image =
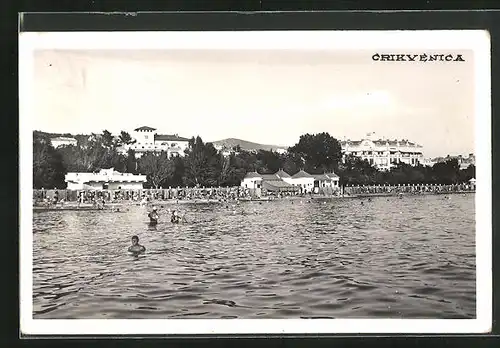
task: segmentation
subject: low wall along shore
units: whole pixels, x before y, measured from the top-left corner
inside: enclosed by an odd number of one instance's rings
[[[301,196],[307,194],[296,192],[277,193],[258,189],[259,190],[246,189],[239,187],[219,188],[181,188],[159,189],[122,190],[33,190],[33,199],[35,204],[49,200],[54,201],[78,202],[80,196],[80,202],[84,203],[92,202],[96,198],[107,201],[140,201],[144,196],[151,200],[185,200],[208,199],[212,200],[229,199],[257,199],[263,197]],[[395,186],[383,185],[359,186],[346,186],[336,190],[328,189],[320,189],[317,195],[331,197],[351,196],[378,195],[425,194],[458,193],[475,192],[475,185],[459,184],[457,185],[399,185]]]

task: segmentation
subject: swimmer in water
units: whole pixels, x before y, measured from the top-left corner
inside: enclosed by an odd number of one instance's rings
[[[179,223],[181,219],[180,217],[174,209],[172,212],[171,219],[171,223]]]
[[[149,220],[150,218],[150,223],[152,223],[156,224],[158,221],[159,216],[156,207],[153,207],[152,211],[148,214]]]
[[[128,249],[129,252],[138,253],[144,252],[146,250],[145,247],[139,244],[139,240],[138,236],[133,236],[132,239],[132,244]]]

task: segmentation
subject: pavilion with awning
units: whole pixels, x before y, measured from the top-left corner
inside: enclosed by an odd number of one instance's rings
[[[262,187],[269,191],[274,192],[293,192],[298,190],[298,188],[278,178],[277,178],[273,180],[269,179],[263,179],[262,183]]]

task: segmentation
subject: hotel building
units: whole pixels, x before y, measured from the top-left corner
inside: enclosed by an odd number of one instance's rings
[[[178,136],[178,134],[169,135],[165,134],[157,134],[155,128],[145,126],[134,129],[131,135],[132,139],[136,141],[132,144],[127,144],[122,147],[121,151],[125,153],[130,149],[134,149],[137,159],[147,152],[166,152],[169,157],[176,156],[182,157],[185,155],[184,151],[189,147],[189,139]]]
[[[433,162],[436,163],[445,162],[452,159],[456,159],[458,162],[460,170],[464,170],[468,168],[471,164],[475,166],[475,154],[471,153],[467,155],[469,156],[461,156],[463,155],[454,156],[438,157],[433,159]]]
[[[344,162],[347,155],[352,155],[367,161],[380,170],[389,170],[396,163],[404,163],[415,166],[423,162],[422,146],[408,140],[397,140],[381,139],[376,137],[375,133],[368,133],[364,139],[358,140],[345,140],[341,142],[343,157]]]

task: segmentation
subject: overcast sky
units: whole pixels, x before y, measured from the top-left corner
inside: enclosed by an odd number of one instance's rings
[[[379,137],[408,139],[424,146],[424,155],[432,157],[450,154],[466,154],[474,152],[474,89],[472,52],[460,52],[467,62],[447,63],[386,63],[372,61],[373,51],[229,51],[225,50],[195,51],[97,51],[85,50],[75,51],[47,50],[35,52],[35,117],[32,129],[58,133],[98,133],[105,129],[117,134],[122,130],[130,131],[144,125],[157,128],[160,133],[189,137],[199,135],[207,142],[232,137],[265,144],[293,145],[303,133],[328,132],[339,140],[346,138],[358,139],[369,132],[376,132]]]

